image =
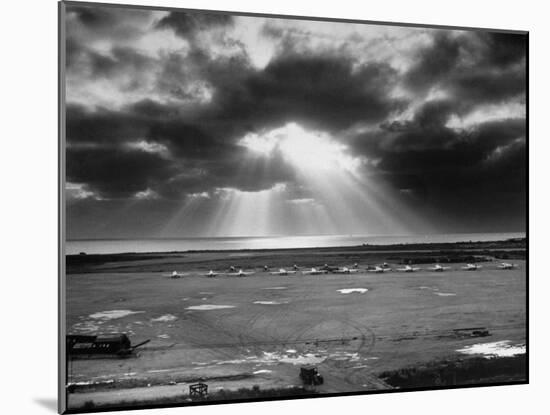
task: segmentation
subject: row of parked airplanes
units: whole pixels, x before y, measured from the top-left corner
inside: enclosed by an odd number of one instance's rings
[[[295,274],[299,272],[304,275],[317,275],[330,273],[347,274],[362,272],[382,273],[392,271],[392,268],[386,263],[372,267],[367,268],[363,270],[359,268],[357,263],[350,267],[332,267],[326,264],[320,268],[313,268],[305,270],[301,270],[297,265],[293,265],[292,270],[287,270],[283,267],[276,271],[271,271],[267,265],[263,269],[264,272],[268,272],[272,275],[278,275],[282,276]],[[219,272],[211,270],[208,272],[200,275],[208,277],[225,276],[247,276],[255,273],[255,271],[244,271],[242,268],[237,270],[234,266],[230,266],[229,272]],[[432,267],[427,267],[427,271],[441,272],[451,270],[451,267],[436,264]],[[422,270],[423,268],[407,265],[401,268],[396,268],[395,271],[400,272],[414,272]],[[459,269],[469,271],[475,271],[483,267],[477,264],[469,263]],[[172,278],[181,278],[192,274],[190,273],[182,273],[174,271],[171,273],[162,275]],[[497,266],[498,269],[507,270],[513,269],[518,265],[504,262]]]

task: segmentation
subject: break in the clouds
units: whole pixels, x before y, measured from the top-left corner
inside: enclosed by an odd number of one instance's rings
[[[246,17],[214,13],[157,11],[111,7],[68,5],[66,19],[67,218],[69,238],[303,234],[380,234],[525,230],[526,200],[526,35],[483,31],[468,31]]]

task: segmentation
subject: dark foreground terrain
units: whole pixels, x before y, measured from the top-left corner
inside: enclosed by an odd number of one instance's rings
[[[82,255],[67,258],[67,329],[70,334],[126,332],[134,343],[152,339],[132,357],[124,359],[113,358],[71,359],[68,363],[69,409],[114,408],[122,404],[157,405],[189,402],[189,385],[199,381],[209,384],[209,400],[222,400],[364,391],[525,381],[526,303],[525,240],[495,243],[482,243],[310,249],[296,250],[197,252],[158,254]],[[325,264],[350,267],[356,262],[361,271],[353,274],[291,275],[273,275],[263,270],[265,264],[272,270],[296,264],[305,269]],[[323,385],[304,388],[298,374],[303,364],[314,364],[325,379]],[[210,279],[201,275],[210,270],[227,271],[230,266],[256,271],[247,277],[220,276]],[[388,261],[392,271],[378,274],[365,271],[366,267]],[[413,273],[394,272],[406,262],[423,268]],[[453,268],[443,272],[427,271],[437,261]],[[461,270],[466,262],[477,262],[483,267],[476,271]],[[188,274],[184,278],[172,279],[164,275],[174,270]],[[500,270],[497,265],[504,260],[517,266],[510,270]]]

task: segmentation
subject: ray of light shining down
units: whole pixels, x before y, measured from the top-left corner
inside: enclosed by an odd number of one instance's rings
[[[261,236],[280,233],[274,226],[273,218],[277,216],[277,210],[273,207],[281,204],[285,187],[284,183],[275,183],[269,187],[257,190],[245,190],[229,187],[216,188],[215,194],[217,203],[206,232],[206,236]],[[270,158],[258,157],[253,151],[250,157],[245,157],[239,165],[235,166],[236,172],[233,178],[238,182],[245,182],[252,177],[261,180],[267,178],[266,164]]]
[[[159,234],[159,237],[176,237],[182,234],[188,234],[190,229],[191,229],[195,226],[196,214],[202,210],[209,209],[209,205],[211,202],[211,194],[204,192],[201,193],[187,194],[181,206],[165,224]]]
[[[304,222],[296,225],[296,233],[307,233],[314,229],[319,233],[348,233],[407,234],[427,223],[410,210],[397,194],[393,194],[361,173],[365,160],[348,154],[346,145],[335,142],[328,133],[307,131],[296,123],[291,123],[280,128],[269,131],[263,134],[247,134],[239,143],[257,153],[270,154],[277,148],[298,173],[298,179],[312,192],[312,201],[301,206],[292,206],[295,218],[304,217]]]
[[[284,191],[284,184],[276,184],[272,188],[259,191],[243,191],[231,188],[221,188],[216,191],[219,198],[220,204],[217,212],[214,216],[208,234],[210,236],[263,236],[275,233],[270,222],[271,208],[274,202],[273,200]]]
[[[258,190],[245,190],[229,187],[221,187],[212,192],[188,195],[160,232],[160,236],[171,236],[181,234],[207,236],[245,236],[339,234],[407,234],[430,229],[429,222],[419,217],[398,192],[393,192],[381,182],[375,183],[364,171],[366,159],[352,156],[345,144],[337,143],[328,133],[307,131],[295,122],[261,134],[249,134],[243,137],[239,143],[251,152],[236,168],[235,177],[241,179],[248,177],[267,177],[266,167],[276,154],[282,155],[282,162],[286,162],[294,169],[296,184],[307,192],[308,197],[296,197],[285,183],[276,183],[270,187]],[[205,225],[201,228],[194,222],[199,211]]]

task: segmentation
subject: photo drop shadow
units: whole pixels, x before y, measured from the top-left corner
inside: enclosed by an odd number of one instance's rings
[[[57,399],[53,398],[35,398],[34,401],[37,404],[49,410],[54,413],[57,413]]]

